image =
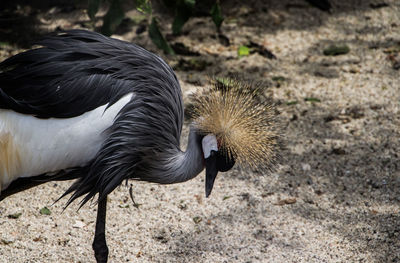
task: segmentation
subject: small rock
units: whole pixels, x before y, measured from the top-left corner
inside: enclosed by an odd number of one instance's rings
[[[62,246],[66,246],[70,240],[71,239],[59,239],[58,241],[58,245]]]
[[[308,197],[304,199],[304,203],[305,202],[309,204],[314,204],[314,201],[310,198]]]
[[[158,235],[154,236],[154,240],[155,239],[161,242],[162,243],[167,243],[168,241],[167,234],[165,230],[161,230]]]
[[[281,206],[291,204],[293,204],[297,202],[296,198],[288,198],[284,199],[278,200],[277,204],[276,202],[275,205],[279,205]]]
[[[337,70],[332,68],[319,68],[314,71],[314,75],[318,77],[333,78],[338,78],[339,76],[339,74]]]
[[[135,34],[136,33],[138,35],[139,35],[146,31],[146,25],[144,24],[140,25],[137,27]]]
[[[341,155],[345,155],[346,153],[346,151],[344,149],[340,148],[333,148],[331,152],[332,154]]]
[[[187,205],[185,203],[181,202],[178,206],[179,209],[183,210],[187,210]]]
[[[34,243],[35,242],[38,242],[43,240],[42,236],[40,236],[33,238]]]
[[[323,191],[322,191],[318,189],[314,191],[316,193],[314,194],[321,195],[323,194]]]
[[[193,221],[197,224],[201,222],[202,220],[203,219],[199,216],[195,216],[194,218],[193,216]]]
[[[176,54],[187,56],[199,56],[201,55],[197,52],[193,51],[182,43],[180,42],[178,42],[171,45],[171,46],[174,50]]]
[[[332,115],[329,115],[324,117],[324,122],[330,122],[336,119],[336,116]]]
[[[202,196],[200,195],[194,195],[195,198],[198,203],[198,204],[202,204],[203,202]]]
[[[302,170],[305,171],[310,171],[311,170],[311,166],[309,164],[303,163],[300,165],[302,166]]]
[[[295,114],[294,113],[290,119],[290,121],[296,121],[298,118],[299,117]]]
[[[346,109],[345,111],[346,115],[347,115],[353,118],[354,119],[358,119],[364,117],[365,113],[364,115],[364,110],[362,108],[355,106],[357,107],[351,107]]]
[[[230,41],[228,37],[225,35],[221,33],[219,34],[218,35],[218,39],[221,45],[228,47],[230,45]]]
[[[17,219],[23,214],[19,212],[20,213],[9,214],[7,217],[10,219]]]
[[[349,71],[350,73],[355,74],[360,73],[360,70],[359,69],[355,67],[351,67]]]
[[[311,177],[309,178],[308,178],[306,182],[308,185],[312,185],[313,183],[313,181]]]

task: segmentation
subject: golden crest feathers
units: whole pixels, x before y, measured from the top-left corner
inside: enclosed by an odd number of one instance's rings
[[[211,79],[211,85],[204,91],[194,96],[192,113],[195,124],[200,131],[206,134],[211,133],[216,136],[220,147],[224,151],[226,156],[235,158],[239,165],[259,169],[269,169],[276,159],[278,154],[279,138],[280,134],[274,107],[270,103],[260,100],[258,95],[260,88],[253,88],[248,84],[235,80],[234,79]]]

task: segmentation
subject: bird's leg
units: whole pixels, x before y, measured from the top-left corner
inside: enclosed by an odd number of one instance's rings
[[[130,186],[129,193],[132,201],[135,208],[139,209],[140,204],[136,203],[134,200],[133,196],[132,183]]]
[[[98,202],[98,206],[96,224],[95,233],[95,237],[92,245],[97,263],[106,263],[108,259],[108,248],[106,243],[105,232],[106,215],[107,197],[104,197],[103,199]]]

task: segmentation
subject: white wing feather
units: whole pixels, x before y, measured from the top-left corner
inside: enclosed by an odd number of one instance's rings
[[[131,92],[120,99],[106,110],[107,104],[73,118],[61,119],[52,118],[48,119],[39,119],[30,115],[26,115],[9,110],[0,109],[0,190],[4,190],[12,181],[20,177],[29,177],[46,173],[49,173],[72,167],[83,166],[93,158],[99,150],[107,135],[102,132],[113,124],[114,119],[119,112],[131,99],[133,95]]]

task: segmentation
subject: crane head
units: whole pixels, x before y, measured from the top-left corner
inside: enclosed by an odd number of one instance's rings
[[[236,162],[241,166],[256,169],[260,172],[271,169],[278,158],[278,150],[280,143],[280,128],[276,119],[276,112],[272,104],[265,100],[259,98],[260,88],[256,89],[245,83],[236,80],[228,79],[212,79],[210,85],[202,92],[200,92],[193,97],[193,113],[194,121],[199,131],[204,134],[203,141],[203,151],[206,162],[206,196],[210,194],[217,173],[230,170]]]

